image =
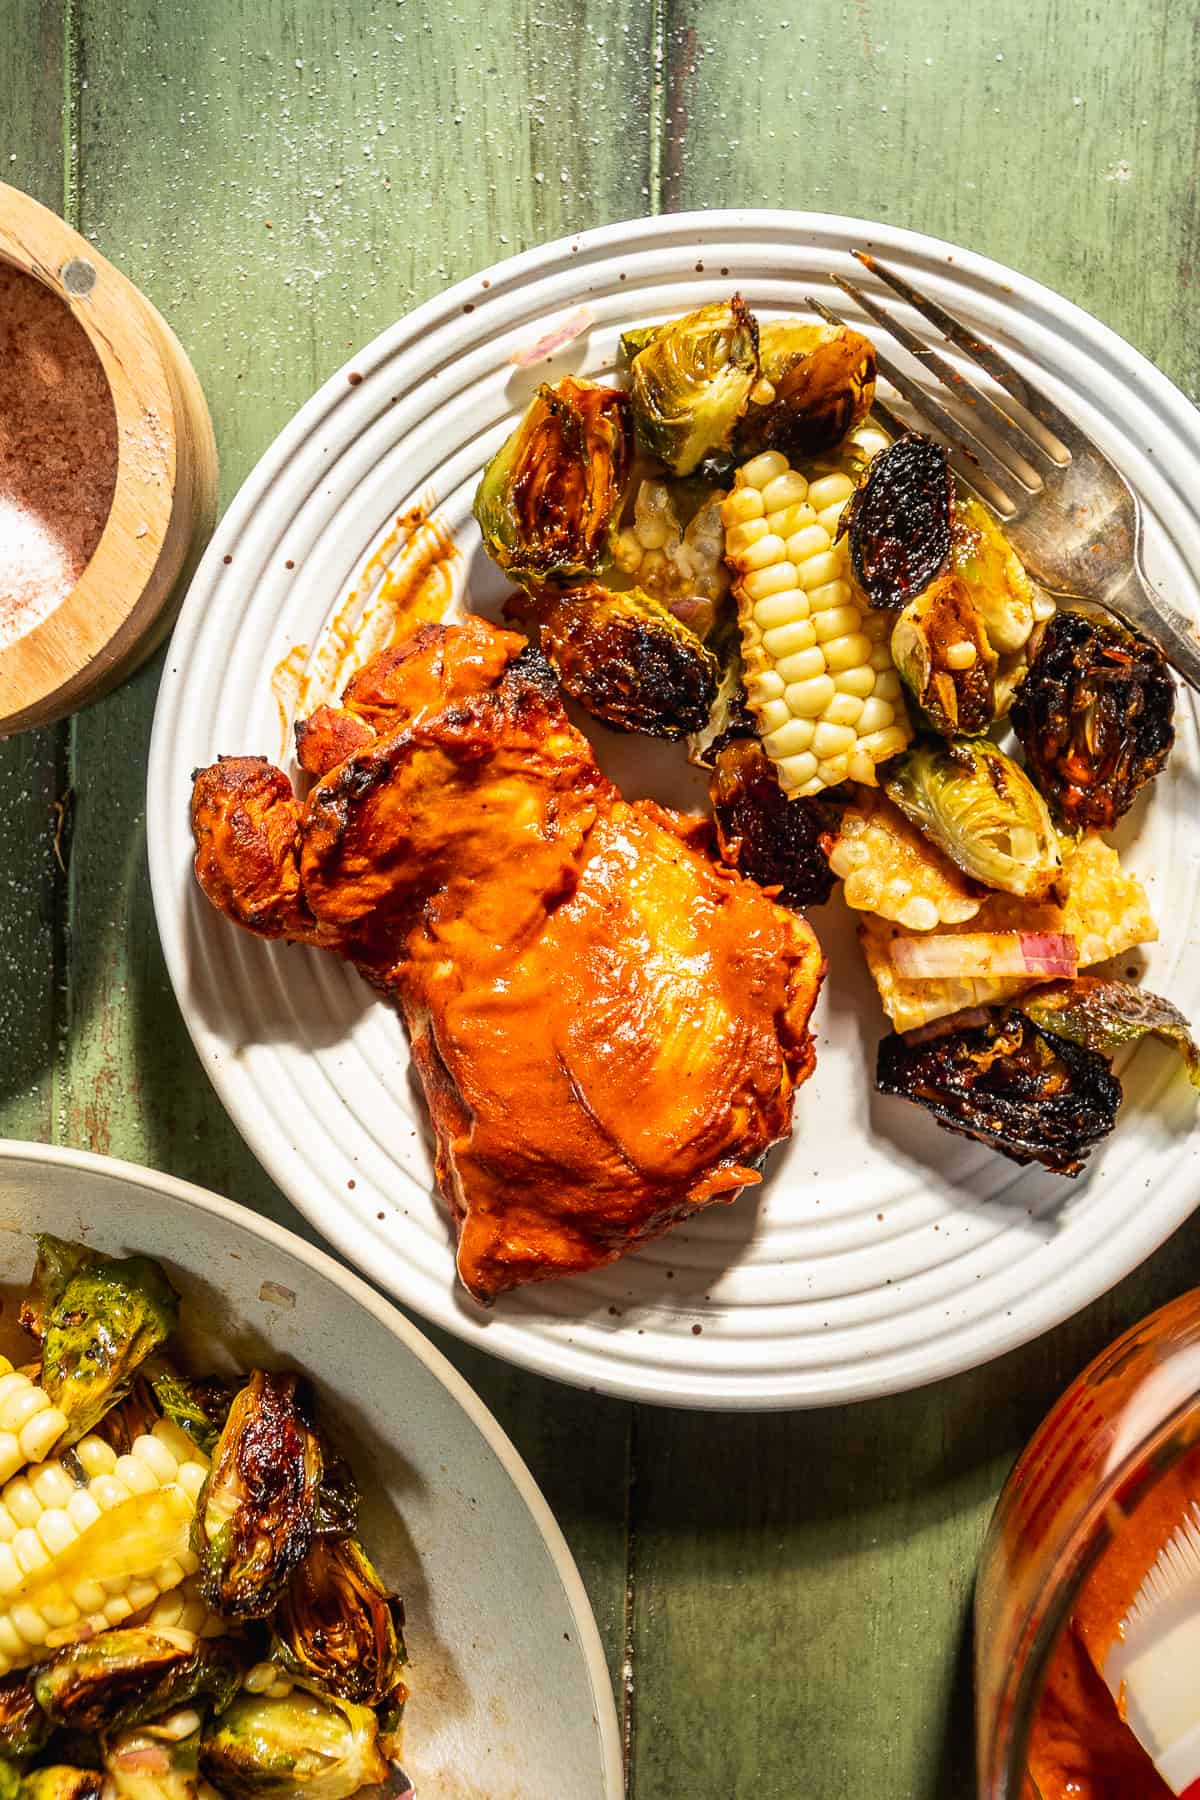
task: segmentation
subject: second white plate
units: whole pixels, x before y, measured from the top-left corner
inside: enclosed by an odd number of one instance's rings
[[[229,510],[193,583],[172,643],[154,727],[147,818],[156,913],[175,989],[206,1070],[247,1141],[288,1196],[346,1256],[408,1306],[498,1355],[549,1375],[627,1396],[697,1406],[808,1406],[893,1391],[967,1368],[1032,1337],[1086,1304],[1150,1253],[1200,1199],[1193,1094],[1166,1053],[1149,1044],[1130,1063],[1120,1125],[1077,1183],[1026,1170],[939,1130],[914,1107],[872,1095],[872,1062],[884,1022],[839,900],[811,915],[832,965],[817,1017],[819,1069],[798,1096],[793,1139],[772,1156],[766,1183],[609,1270],[508,1295],[487,1315],[456,1290],[449,1218],[434,1191],[423,1106],[411,1080],[403,1027],[347,967],[311,951],[262,943],[232,928],[205,903],[191,876],[190,771],[223,752],[280,754],[284,734],[272,673],[297,644],[316,646],[407,507],[433,496],[461,551],[453,576],[476,610],[494,611],[505,589],[480,547],[469,509],[479,471],[547,370],[516,372],[507,358],[552,315],[585,303],[595,323],[548,371],[610,374],[621,328],[727,296],[735,287],[764,314],[805,312],[804,293],[823,289],[854,247],[871,248],[998,343],[1100,442],[1131,481],[1145,506],[1150,570],[1184,611],[1199,611],[1200,529],[1189,500],[1200,464],[1200,417],[1160,373],[1100,323],[1021,275],[940,242],[888,227],[820,215],[725,212],[662,217],[605,228],[517,257],[447,292],[386,332],[319,391],[272,447]],[[1122,829],[1121,848],[1146,882],[1163,937],[1144,959],[1144,982],[1200,1015],[1200,844],[1197,721],[1193,698],[1183,696],[1171,764]],[[627,790],[694,805],[703,787],[670,746],[599,734],[601,759]]]

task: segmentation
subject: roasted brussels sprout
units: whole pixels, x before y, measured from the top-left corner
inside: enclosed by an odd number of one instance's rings
[[[843,325],[812,324],[796,320],[779,320],[759,327],[760,372],[773,393],[760,401],[757,389],[737,431],[737,454],[750,456],[771,448],[781,451],[791,463],[814,457],[832,448],[869,414],[875,391],[876,355],[872,341]]]
[[[995,710],[994,679],[998,662],[979,615],[961,579],[951,571],[939,576],[898,614],[890,642],[891,655],[898,672],[935,730],[947,736],[982,733],[992,722]]]
[[[908,1099],[926,1108],[942,1127],[990,1146],[1021,1165],[1037,1161],[1053,1173],[1078,1175],[1089,1152],[1114,1126],[1123,1091],[1103,1056],[1047,1032],[1014,1008],[992,1008],[986,1024],[955,1028],[953,1019],[939,1036],[920,1035],[916,1042],[892,1033],[879,1046],[875,1086],[882,1093]]]
[[[864,478],[842,516],[837,535],[848,531],[852,571],[873,607],[896,610],[930,584],[945,564],[950,548],[954,506],[953,487],[945,448],[927,437],[909,431],[871,459]]]
[[[572,583],[599,571],[608,558],[632,466],[631,402],[626,392],[566,376],[554,386],[541,385],[521,422],[484,469],[473,505],[488,553],[514,581]]]
[[[1060,847],[1044,801],[1020,768],[987,739],[965,738],[945,743],[925,739],[886,766],[882,783],[889,797],[963,872],[987,886],[1030,899],[1044,898],[1062,868]]]
[[[376,1717],[370,1709],[297,1690],[283,1699],[245,1695],[235,1701],[217,1723],[204,1733],[199,1751],[202,1773],[230,1800],[345,1800],[362,1786],[384,1781],[388,1769],[379,1749]]]
[[[101,1771],[62,1764],[56,1764],[25,1772],[18,1789],[20,1800],[100,1800],[104,1792],[104,1777]]]
[[[227,1419],[236,1390],[219,1377],[194,1378],[166,1365],[152,1374],[149,1384],[160,1412],[175,1423],[207,1456],[211,1454]]]
[[[81,1263],[61,1288],[45,1316],[41,1385],[70,1422],[62,1444],[70,1445],[88,1433],[109,1410],[126,1396],[143,1361],[176,1330],[180,1300],[159,1265],[143,1256],[122,1259],[100,1257]]]
[[[710,305],[659,328],[634,355],[631,366],[631,395],[638,439],[644,448],[680,476],[687,476],[707,458],[731,450],[734,433],[759,376],[757,324],[738,294],[729,302]]]
[[[675,740],[704,726],[717,690],[717,662],[698,637],[659,601],[637,588],[615,593],[593,584],[562,594],[548,589],[532,596],[514,596],[506,608],[507,615],[539,626],[541,649],[557,673],[564,691],[594,716],[614,728]]]
[[[1071,981],[1058,982],[1033,990],[1016,1004],[1039,1027],[1110,1058],[1126,1044],[1136,1043],[1144,1036],[1152,1033],[1177,1050],[1183,1060],[1191,1084],[1200,1089],[1200,1048],[1192,1036],[1188,1020],[1172,1002],[1129,983],[1100,977],[1080,976]]]
[[[983,624],[992,648],[1000,657],[1015,654],[1025,648],[1036,624],[1053,615],[1054,603],[1038,593],[1020,560],[985,506],[973,497],[957,495],[950,550],[950,566],[960,578]]]
[[[323,1468],[321,1445],[310,1418],[307,1388],[296,1375],[255,1372],[234,1401],[214,1452],[209,1476],[199,1496],[193,1528],[193,1547],[200,1559],[200,1589],[206,1601],[220,1616],[238,1621],[267,1617],[312,1541]]]
[[[90,1640],[65,1646],[34,1674],[33,1689],[38,1706],[55,1725],[85,1732],[106,1732],[141,1723],[205,1694],[219,1713],[240,1687],[242,1661],[233,1639],[201,1639],[191,1632],[172,1628],[129,1627],[109,1630]]]
[[[1113,620],[1088,617],[1078,611],[1061,611],[1047,624],[1040,648],[1017,693],[1012,709],[1012,722],[1036,782],[1069,827],[1109,829],[1127,812],[1140,789],[1162,769],[1173,743],[1174,683],[1165,659],[1152,643]]]
[[[820,840],[833,824],[831,808],[814,799],[789,799],[780,788],[770,761],[756,738],[729,736],[717,750],[709,786],[716,822],[719,847],[723,860],[766,888],[779,888],[779,898],[793,907],[825,903],[835,882]]]
[[[382,1702],[396,1688],[405,1654],[402,1632],[404,1612],[396,1596],[386,1589],[359,1543],[351,1539],[317,1539],[294,1574],[273,1619],[272,1657],[292,1676],[322,1693],[370,1707]]]
[[[33,1686],[35,1670],[19,1669],[0,1679],[0,1758],[19,1759],[32,1755],[44,1746],[51,1733],[51,1722],[39,1705]]]
[[[40,1345],[45,1338],[50,1314],[59,1302],[68,1284],[78,1272],[95,1264],[100,1260],[99,1254],[85,1245],[43,1233],[38,1235],[36,1261],[30,1288],[22,1301],[19,1313],[19,1323]]]

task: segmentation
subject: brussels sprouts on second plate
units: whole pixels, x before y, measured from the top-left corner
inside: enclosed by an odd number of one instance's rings
[[[907,432],[871,459],[861,483],[842,517],[838,533],[848,532],[852,567],[857,580],[873,607],[898,610],[930,583],[943,567],[950,550],[955,496],[945,448],[933,440],[915,432]]]
[[[389,1769],[379,1748],[377,1716],[366,1707],[319,1697],[297,1689],[285,1698],[241,1695],[203,1736],[199,1753],[202,1772],[230,1800],[345,1800],[362,1786],[385,1781]]]
[[[362,1705],[377,1706],[395,1692],[406,1655],[402,1633],[404,1608],[384,1586],[358,1541],[317,1539],[296,1571],[273,1618],[273,1657],[290,1676],[321,1693]]]
[[[631,363],[631,395],[639,443],[679,476],[689,475],[707,458],[730,451],[735,431],[759,377],[758,332],[756,321],[738,294],[729,301],[710,305],[650,331]],[[625,341],[631,346],[641,338],[627,332]]]
[[[868,416],[875,392],[876,354],[872,341],[846,326],[786,319],[759,325],[759,354],[761,375],[771,394],[760,399],[756,389],[738,430],[738,454],[750,456],[767,449],[780,450],[791,463],[829,451]]]
[[[263,1618],[271,1612],[312,1540],[323,1467],[321,1446],[311,1420],[306,1385],[294,1374],[275,1375],[256,1370],[235,1400],[214,1451],[210,1473],[197,1503],[192,1545],[200,1559],[200,1584],[205,1600],[223,1619],[242,1620]]]
[[[949,1019],[941,1031],[883,1038],[879,1048],[876,1083],[879,1092],[908,1099],[926,1108],[943,1128],[978,1140],[1023,1165],[1036,1160],[1053,1173],[1077,1175],[1089,1151],[1113,1128],[1123,1093],[1104,1056],[1051,1034],[1016,1009],[992,1008],[983,1022],[957,1026]]]
[[[566,376],[554,386],[541,385],[521,421],[486,466],[476,492],[474,510],[488,554],[513,581],[567,584],[593,576],[608,560],[632,464],[631,400],[625,391]]]
[[[180,1300],[159,1265],[144,1257],[122,1259],[99,1257],[82,1260],[52,1297],[41,1316],[44,1332],[41,1379],[44,1390],[69,1421],[62,1442],[75,1443],[126,1395],[141,1364],[175,1331]]]
[[[717,687],[717,662],[699,638],[662,603],[638,588],[615,592],[594,583],[562,593],[551,589],[511,598],[506,609],[508,616],[538,625],[542,652],[555,669],[564,691],[595,717],[613,728],[672,740],[701,729],[707,721]]]
[[[1157,647],[1113,619],[1089,617],[1077,611],[1060,611],[1048,624],[1038,652],[1016,695],[1011,721],[1039,787],[1069,827],[1109,829],[1125,814],[1141,789],[1163,768],[1174,740],[1175,687],[1169,667]]]
[[[998,661],[981,620],[961,579],[951,571],[939,576],[899,612],[890,640],[891,656],[900,676],[934,729],[948,736],[985,732],[995,716],[995,675]]]
[[[709,787],[722,859],[769,890],[777,888],[782,902],[798,907],[825,903],[835,883],[821,840],[833,823],[833,809],[816,799],[789,798],[780,787],[768,757],[755,736],[729,736],[716,749]]]
[[[166,1711],[205,1695],[219,1713],[238,1691],[245,1657],[231,1639],[203,1640],[183,1629],[134,1627],[107,1631],[91,1640],[66,1646],[34,1673],[32,1685],[38,1706],[53,1725],[96,1734],[155,1719]]]
[[[886,766],[882,783],[888,796],[967,875],[989,887],[1029,899],[1043,899],[1061,870],[1061,851],[1044,800],[1017,764],[985,738],[960,738],[947,743],[925,739]]]

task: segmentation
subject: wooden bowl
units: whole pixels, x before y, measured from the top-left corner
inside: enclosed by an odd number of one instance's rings
[[[114,404],[117,430],[117,472],[112,507],[98,544],[76,585],[51,614],[0,652],[0,737],[62,717],[109,689],[157,646],[171,623],[170,599],[198,558],[216,522],[217,451],[207,405],[194,371],[170,328],[136,287],[58,216],[17,190],[0,182],[0,259],[42,282],[71,310],[97,355]]]

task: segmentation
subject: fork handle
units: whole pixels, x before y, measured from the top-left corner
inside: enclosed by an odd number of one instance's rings
[[[1104,596],[1102,605],[1155,643],[1176,671],[1195,691],[1200,692],[1200,633],[1195,622],[1180,613],[1151,588],[1139,569],[1134,565],[1123,582]]]

